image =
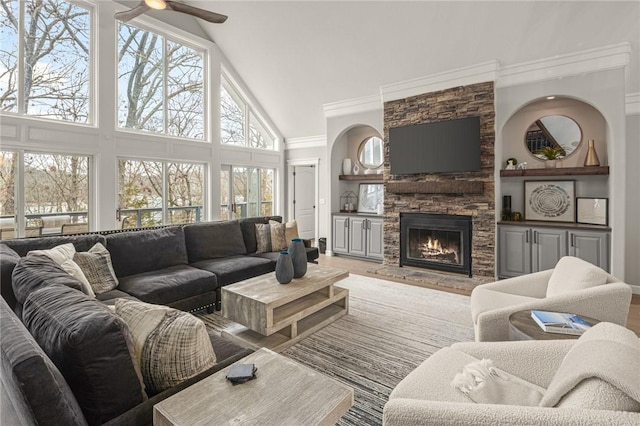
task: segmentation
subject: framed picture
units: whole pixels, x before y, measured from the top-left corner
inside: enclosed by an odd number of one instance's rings
[[[571,180],[565,181],[524,181],[524,188],[525,212],[525,220],[555,221],[558,222],[575,222],[575,181]]]
[[[383,192],[384,184],[360,184],[359,189],[358,207],[357,211],[363,213],[377,213],[378,206],[383,202]]]
[[[608,198],[600,198],[578,197],[576,200],[576,222],[579,223],[587,224],[608,225]]]

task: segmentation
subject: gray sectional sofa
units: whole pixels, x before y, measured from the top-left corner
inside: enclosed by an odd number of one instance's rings
[[[218,303],[221,286],[273,271],[277,253],[256,253],[255,223],[267,223],[269,219],[281,221],[281,217],[265,217],[233,221],[213,222],[135,231],[10,240],[0,243],[1,325],[0,355],[2,378],[0,393],[3,402],[1,423],[83,425],[88,424],[151,425],[153,404],[251,353],[211,332],[210,337],[217,361],[216,366],[187,381],[156,395],[146,395],[127,342],[127,328],[108,306],[118,298],[136,299],[188,311],[214,307]],[[87,251],[98,241],[108,249],[119,284],[116,288],[92,298],[82,292],[80,282],[62,270],[54,261],[42,256],[26,256],[30,250],[47,249],[71,242],[77,251]],[[313,261],[318,257],[317,249],[308,248],[308,260]]]

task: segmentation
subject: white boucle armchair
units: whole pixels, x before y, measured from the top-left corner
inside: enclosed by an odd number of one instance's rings
[[[515,312],[533,309],[566,312],[587,316],[592,318],[625,326],[629,310],[632,294],[631,287],[598,267],[575,257],[568,256],[561,258],[554,269],[548,270],[477,286],[471,293],[471,307],[476,341],[503,341],[510,340],[510,329],[509,316]]]

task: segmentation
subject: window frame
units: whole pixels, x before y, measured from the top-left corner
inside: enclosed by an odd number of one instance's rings
[[[262,180],[263,172],[268,170],[272,171],[272,201],[271,199],[272,210],[271,215],[278,215],[277,202],[277,194],[278,183],[277,179],[279,171],[279,168],[275,166],[239,164],[230,164],[226,162],[220,165],[219,176],[220,185],[222,184],[222,180],[220,175],[224,172],[228,173],[228,188],[229,204],[222,204],[222,187],[220,186],[220,196],[217,201],[218,211],[219,218],[222,218],[222,210],[225,205],[228,212],[228,220],[234,220],[232,212],[232,205],[236,204],[234,200],[235,194],[233,190],[234,178],[234,168],[253,169],[255,170],[259,180],[257,201],[253,201],[257,204],[258,215],[254,216],[249,215],[251,200],[246,201],[247,218],[252,217],[263,217],[262,210],[262,204],[264,203],[262,191]],[[248,173],[247,169],[244,173]],[[246,188],[249,189],[249,184]],[[244,218],[242,215],[240,218]]]
[[[89,16],[89,48],[90,52],[88,62],[88,71],[89,81],[87,93],[89,105],[87,113],[87,123],[79,122],[33,115],[23,112],[24,96],[24,75],[25,71],[24,56],[25,34],[26,2],[22,0],[17,0],[19,7],[18,12],[17,51],[18,49],[17,62],[16,98],[18,106],[17,111],[0,111],[0,115],[4,115],[51,123],[59,123],[67,125],[95,128],[99,127],[98,119],[97,100],[98,95],[97,80],[97,66],[96,64],[99,53],[97,48],[99,35],[98,32],[97,3],[86,0],[64,0],[69,4],[86,9]]]
[[[209,90],[211,83],[210,66],[212,54],[211,48],[203,44],[195,43],[181,35],[160,26],[149,23],[145,17],[143,15],[125,23],[116,22],[114,33],[115,41],[114,47],[115,51],[114,76],[115,83],[114,94],[114,131],[146,136],[198,143],[211,143],[211,114]],[[162,48],[163,60],[162,70],[163,74],[163,133],[138,129],[119,127],[119,69],[118,52],[119,48],[120,28],[121,24],[129,25],[147,32],[153,33],[163,38]],[[203,127],[203,135],[202,139],[177,136],[168,134],[168,104],[165,100],[168,83],[167,75],[168,65],[166,58],[168,40],[194,50],[202,55],[202,71],[203,79],[202,83],[203,115],[202,119]]]

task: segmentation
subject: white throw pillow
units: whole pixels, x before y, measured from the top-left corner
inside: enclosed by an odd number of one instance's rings
[[[172,387],[214,366],[216,362],[216,356],[204,323],[199,319],[189,313],[159,305],[154,305],[132,300],[118,299],[115,303],[117,315],[122,318],[130,330],[147,392],[152,394],[156,394]]]
[[[90,284],[79,265],[70,259],[64,262],[60,265],[62,269],[70,275],[78,280],[82,285],[82,291],[91,297],[95,297],[95,294]]]
[[[605,284],[608,278],[607,272],[596,266],[590,263],[578,258],[570,256],[565,256],[559,260],[549,280],[547,288],[546,296],[550,297],[585,289]]]
[[[299,238],[298,229],[296,220],[293,220],[286,223],[285,224],[285,239],[288,245],[290,243],[292,239]]]
[[[59,265],[61,265],[68,260],[72,260],[74,255],[76,251],[74,246],[71,242],[66,244],[63,244],[47,250],[33,250],[28,252],[26,256],[35,255],[40,255],[47,256]]]

